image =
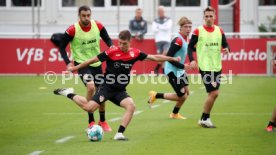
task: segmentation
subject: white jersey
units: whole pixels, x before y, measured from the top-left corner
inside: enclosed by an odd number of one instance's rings
[[[169,17],[165,17],[163,18],[156,18],[152,24],[152,30],[155,35],[155,42],[166,41],[166,42],[170,42],[171,40],[172,25],[172,21]]]

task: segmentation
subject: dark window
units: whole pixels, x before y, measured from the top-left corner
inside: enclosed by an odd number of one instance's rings
[[[6,6],[6,0],[0,0],[0,6]]]
[[[176,6],[200,6],[200,0],[176,0]]]
[[[12,1],[12,6],[27,7],[31,7],[32,5],[32,0],[12,0],[11,3]],[[41,5],[41,0],[37,1],[39,0],[34,0],[34,6],[37,6],[38,4],[39,1],[40,3],[40,7]]]
[[[225,5],[230,3],[234,0],[219,0],[219,4],[221,5]]]
[[[93,2],[93,6],[98,7],[104,7],[104,0],[94,0]]]
[[[276,5],[276,0],[259,0],[259,5],[262,6],[267,6]]]
[[[176,5],[177,7],[186,6],[200,6],[200,0],[176,0]],[[160,0],[159,3],[159,4],[164,6],[169,7],[171,6],[171,0]]]
[[[104,7],[104,0],[62,0],[62,7],[73,7],[77,6],[86,5],[96,7]]]
[[[62,0],[62,7],[66,7],[75,6],[75,0]]]
[[[120,4],[120,6],[137,6],[138,4],[138,0],[119,0]],[[115,6],[117,5],[117,0],[112,0],[112,4],[110,5]]]
[[[170,7],[171,5],[171,0],[160,0],[159,3],[159,5],[166,6],[166,7]]]

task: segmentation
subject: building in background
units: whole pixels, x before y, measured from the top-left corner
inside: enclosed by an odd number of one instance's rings
[[[208,4],[208,0],[127,0],[0,0],[0,37],[5,37],[6,34],[20,35],[20,33],[33,33],[42,34],[38,37],[47,37],[43,34],[50,34],[56,32],[61,32],[73,22],[77,20],[76,14],[78,6],[83,4],[90,5],[92,8],[93,16],[104,23],[108,31],[115,36],[121,29],[128,29],[129,20],[133,18],[133,11],[138,7],[143,9],[143,18],[148,21],[148,27],[150,27],[153,20],[156,16],[156,10],[159,5],[164,5],[167,13],[173,19],[173,32],[177,32],[178,28],[176,25],[179,18],[184,15],[193,20],[193,28],[201,25],[203,21],[202,16],[202,11]],[[233,6],[235,2],[239,2],[239,31],[244,32],[258,32],[258,27],[260,24],[269,25],[268,17],[273,18],[276,14],[276,0],[218,0],[219,6],[219,25],[227,32],[234,32],[234,23]],[[150,28],[147,37],[153,38]],[[118,1],[120,5],[116,5]]]

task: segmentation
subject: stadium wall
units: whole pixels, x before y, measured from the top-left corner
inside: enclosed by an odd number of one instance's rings
[[[0,74],[43,74],[50,71],[57,73],[62,73],[65,69],[65,64],[60,56],[58,49],[53,45],[49,39],[0,39],[1,54],[0,61],[1,66],[0,70]],[[231,53],[227,55],[222,54],[223,64],[223,73],[228,74],[228,73],[235,74],[244,74],[246,75],[251,74],[266,75],[268,70],[267,63],[273,60],[271,56],[275,56],[276,52],[276,47],[272,46],[270,50],[267,49],[268,42],[276,42],[276,39],[268,39],[264,38],[254,39],[228,38],[231,49]],[[144,52],[150,54],[155,54],[156,49],[155,44],[153,39],[146,39],[142,41],[132,40],[132,46],[142,50]],[[133,74],[146,74],[151,73],[156,63],[148,61],[144,61],[136,63],[133,69]],[[101,41],[101,50],[104,51],[108,47]],[[275,67],[272,72],[274,75],[276,72]],[[116,45],[118,40],[113,40]],[[196,71],[188,73],[197,73]],[[69,52],[70,57],[72,58]]]

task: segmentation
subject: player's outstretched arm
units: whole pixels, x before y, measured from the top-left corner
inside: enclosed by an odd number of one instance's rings
[[[148,55],[146,59],[146,60],[159,61],[157,62],[172,61],[179,62],[181,58],[179,57],[171,57],[163,55]]]
[[[91,64],[95,63],[99,61],[98,57],[94,57],[76,66],[70,67],[69,66],[68,71],[74,72],[75,71],[85,67]]]

